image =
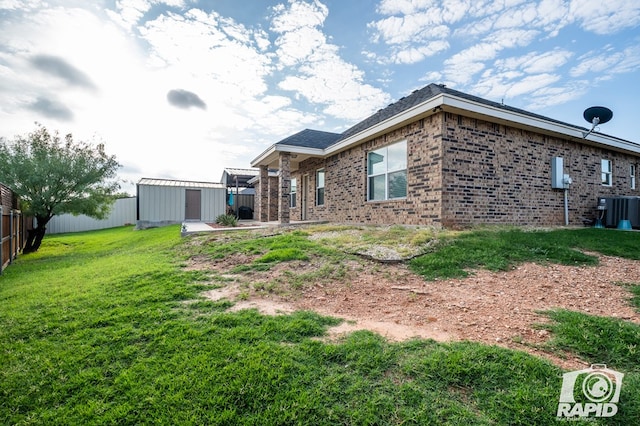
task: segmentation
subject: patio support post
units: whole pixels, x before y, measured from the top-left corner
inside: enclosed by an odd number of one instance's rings
[[[268,167],[262,164],[260,167],[258,203],[259,213],[259,220],[262,222],[269,222],[269,182]]]
[[[290,191],[291,187],[290,166],[290,154],[285,152],[279,152],[279,192],[278,196],[279,200],[278,217],[280,224],[290,224]]]

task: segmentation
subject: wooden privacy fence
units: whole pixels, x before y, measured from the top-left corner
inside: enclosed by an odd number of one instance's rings
[[[29,224],[27,220],[18,208],[19,204],[19,199],[10,188],[0,183],[0,274],[2,274],[3,269],[15,259],[26,243],[27,229],[32,229],[32,224]]]
[[[20,210],[8,208],[0,205],[0,215],[2,219],[0,222],[0,233],[1,237],[0,252],[1,263],[0,266],[0,275],[5,268],[9,264],[17,257],[25,242],[23,226],[23,217]]]

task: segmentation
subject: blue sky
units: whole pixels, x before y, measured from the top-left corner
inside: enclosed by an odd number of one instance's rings
[[[272,144],[305,128],[339,132],[416,89],[433,82],[573,124],[590,127],[581,116],[585,108],[604,104],[615,112],[612,121],[599,127],[600,132],[640,143],[637,121],[640,104],[640,3],[636,0],[550,0],[532,1],[510,0],[321,0],[93,0],[0,0],[0,136],[9,138],[35,130],[35,121],[63,134],[72,133],[76,139],[104,142],[108,153],[115,155],[123,166],[119,173],[128,191],[142,177],[218,181],[225,167],[249,167],[250,161]]]

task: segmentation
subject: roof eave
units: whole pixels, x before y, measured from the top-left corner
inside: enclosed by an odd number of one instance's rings
[[[540,133],[565,137],[608,148],[640,155],[640,144],[599,133],[592,133],[586,137],[584,129],[579,127],[546,120],[541,118],[504,109],[466,99],[462,99],[452,95],[443,95],[443,110],[450,112],[459,112],[486,117],[492,121],[496,121],[516,127],[525,128]]]
[[[283,152],[294,154],[300,154],[307,155],[311,157],[321,157],[325,155],[325,151],[322,149],[280,144],[274,144],[265,151],[259,156],[252,160],[251,165],[253,167],[258,167],[262,165],[269,166],[277,159],[276,153]]]
[[[443,104],[444,94],[439,94],[428,100],[378,123],[360,132],[342,140],[328,147],[325,151],[325,155],[329,155],[334,154],[382,134],[386,133],[420,117],[425,117],[433,114],[438,111],[434,110]]]

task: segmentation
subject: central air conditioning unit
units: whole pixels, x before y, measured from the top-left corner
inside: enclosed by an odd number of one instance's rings
[[[607,227],[616,227],[621,220],[629,220],[632,227],[640,227],[640,197],[624,196],[618,197],[600,197],[606,199],[605,223],[603,224]]]

